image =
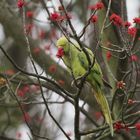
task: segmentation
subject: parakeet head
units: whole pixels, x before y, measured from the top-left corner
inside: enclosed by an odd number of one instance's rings
[[[70,47],[70,43],[67,38],[63,36],[64,37],[62,37],[58,40],[56,45],[58,48],[59,49],[63,49],[65,55],[68,51],[69,52]]]

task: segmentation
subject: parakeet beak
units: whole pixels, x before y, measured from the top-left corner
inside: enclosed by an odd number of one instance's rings
[[[62,57],[64,54],[64,48],[63,48],[60,46],[58,46],[58,50],[56,55],[58,58],[62,58]]]

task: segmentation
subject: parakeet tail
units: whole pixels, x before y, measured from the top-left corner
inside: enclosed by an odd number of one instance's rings
[[[108,102],[105,96],[102,92],[103,91],[97,91],[99,92],[94,92],[94,95],[97,101],[101,108],[106,121],[110,127],[111,134],[113,137],[114,130],[113,129],[113,125],[110,109],[108,103]]]

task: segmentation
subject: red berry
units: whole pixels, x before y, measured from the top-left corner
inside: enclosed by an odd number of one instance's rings
[[[26,14],[27,17],[29,18],[33,18],[33,12],[31,11],[27,11]]]

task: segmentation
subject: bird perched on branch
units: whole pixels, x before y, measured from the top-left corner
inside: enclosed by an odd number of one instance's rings
[[[93,62],[93,65],[87,77],[86,76],[86,81],[92,86],[93,96],[95,96],[96,99],[101,108],[103,114],[107,123],[110,127],[110,131],[112,136],[113,136],[113,124],[110,110],[108,102],[104,94],[103,88],[104,86],[103,81],[103,77],[100,66],[99,65],[94,57],[94,55],[90,49],[86,48],[85,47],[85,51],[83,51],[77,41],[73,39],[69,39],[63,36],[59,39],[58,40],[56,45],[58,48],[58,56],[61,57],[68,69],[73,75],[76,80],[78,80],[84,76],[87,71],[89,67],[89,58],[92,64]],[[86,54],[85,52],[86,50]]]

